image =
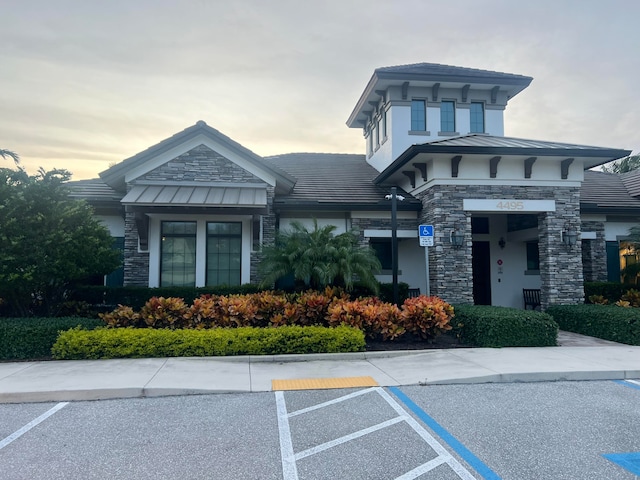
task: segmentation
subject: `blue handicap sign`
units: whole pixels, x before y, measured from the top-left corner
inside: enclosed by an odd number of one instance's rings
[[[420,225],[419,228],[419,236],[422,237],[433,237],[434,235],[433,225]]]

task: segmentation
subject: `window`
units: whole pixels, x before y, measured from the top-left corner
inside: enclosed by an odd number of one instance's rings
[[[241,281],[241,263],[242,225],[238,222],[207,222],[207,259],[206,286],[227,285],[240,285]]]
[[[411,131],[426,131],[426,115],[425,100],[411,100]]]
[[[375,131],[375,143],[376,147],[379,147],[380,145],[380,126],[379,122],[376,126]]]
[[[470,109],[470,133],[485,133],[484,116],[484,104],[481,102],[471,102]]]
[[[195,286],[196,252],[196,234],[197,226],[196,222],[162,222],[161,227],[161,255],[160,278],[160,286]]]
[[[382,119],[383,137],[383,141],[386,140],[387,136],[387,113],[386,109],[383,108],[382,115]]]
[[[451,101],[441,101],[441,132],[456,132],[455,121],[455,102]]]
[[[382,270],[392,270],[392,248],[391,239],[381,238],[374,238],[370,240],[370,244],[371,248],[375,251],[376,256],[380,262]]]
[[[527,271],[540,271],[539,255],[538,242],[526,242],[527,266]]]

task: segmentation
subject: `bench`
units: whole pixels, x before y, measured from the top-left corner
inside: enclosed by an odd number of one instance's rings
[[[408,291],[408,298],[415,298],[420,296],[421,295],[420,290],[419,288],[409,288]]]
[[[537,308],[541,306],[541,289],[523,289],[524,309],[527,310],[530,306],[532,310],[536,310]]]

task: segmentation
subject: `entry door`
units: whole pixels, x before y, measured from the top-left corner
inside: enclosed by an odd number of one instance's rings
[[[472,244],[472,257],[473,279],[473,296],[475,305],[491,305],[491,293],[490,270],[491,263],[490,258],[490,242],[486,241],[474,241]]]

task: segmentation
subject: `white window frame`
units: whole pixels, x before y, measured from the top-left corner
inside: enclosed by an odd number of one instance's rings
[[[196,239],[196,287],[204,287],[206,283],[206,257],[207,237],[206,226],[207,222],[242,222],[242,243],[241,284],[249,283],[251,271],[252,233],[252,215],[190,215],[168,214],[149,214],[150,219],[149,232],[149,269],[148,286],[156,289],[160,284],[161,238],[161,221],[193,221],[197,222]]]

